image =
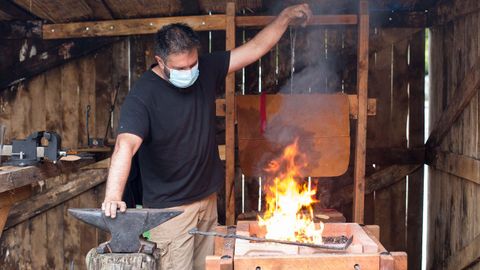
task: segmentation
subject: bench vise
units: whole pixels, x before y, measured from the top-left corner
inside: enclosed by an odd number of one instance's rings
[[[21,166],[31,166],[43,160],[48,160],[55,163],[63,156],[66,156],[66,152],[61,150],[61,138],[56,132],[36,131],[23,140],[13,140],[11,146],[3,145],[0,150],[0,154],[10,156],[10,159],[5,162],[6,165]]]

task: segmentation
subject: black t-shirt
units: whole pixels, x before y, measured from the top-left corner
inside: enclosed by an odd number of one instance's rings
[[[138,153],[143,190],[143,207],[162,208],[177,206],[199,200],[215,192],[222,187],[224,180],[224,169],[219,157],[218,148],[215,138],[215,98],[216,90],[223,84],[228,71],[230,52],[216,52],[199,57],[199,76],[193,85],[185,89],[177,88],[157,75],[151,70],[146,71],[136,83],[127,96],[121,109],[118,133],[132,133],[144,139]]]

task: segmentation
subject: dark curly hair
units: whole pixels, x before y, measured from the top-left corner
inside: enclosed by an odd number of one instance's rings
[[[160,57],[166,61],[168,56],[172,54],[188,52],[194,49],[200,50],[200,42],[199,38],[197,34],[191,27],[186,24],[182,23],[173,23],[175,24],[170,24],[163,27],[156,33],[155,38],[155,54]]]

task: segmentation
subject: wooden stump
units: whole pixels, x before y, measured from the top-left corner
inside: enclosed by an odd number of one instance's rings
[[[87,270],[160,270],[160,257],[158,249],[154,253],[153,255],[150,255],[142,253],[115,253],[97,254],[95,247],[89,251],[86,257]]]

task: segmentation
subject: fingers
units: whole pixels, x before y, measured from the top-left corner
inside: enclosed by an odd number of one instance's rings
[[[117,209],[121,210],[119,211],[121,212],[125,212],[127,208],[126,203],[122,201],[105,201],[107,202],[103,202],[101,207],[104,212],[105,216],[113,218],[115,218],[117,213]]]
[[[298,11],[297,17],[300,18],[304,19],[302,26],[304,26],[305,27],[310,20],[313,15],[313,14],[308,4],[302,4],[298,6]]]
[[[300,5],[291,6],[287,8],[284,10],[284,14],[288,16],[291,22],[293,19],[293,24],[300,24],[305,27],[310,20],[313,15],[311,10],[308,4],[298,4]]]
[[[127,208],[126,203],[122,201],[120,202],[119,203],[120,212],[125,212]]]
[[[110,208],[110,214],[111,218],[115,218],[116,217],[117,203],[115,202],[111,202],[110,206],[109,210]]]

